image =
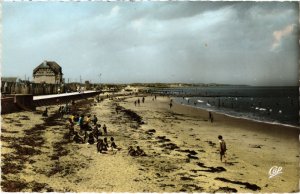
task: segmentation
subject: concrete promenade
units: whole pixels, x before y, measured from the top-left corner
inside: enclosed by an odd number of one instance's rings
[[[97,91],[89,90],[88,91],[80,92],[82,93],[77,92],[65,93],[59,94],[43,95],[37,96],[33,96],[33,100],[38,100],[45,99],[56,98],[68,96],[74,96],[78,95],[87,94],[95,93]]]
[[[95,91],[89,90],[91,91],[77,92],[67,93],[37,96],[29,95],[23,95],[19,94],[4,98],[1,98],[1,114],[5,114],[14,112],[27,110],[27,111],[31,110],[35,110],[36,107],[43,106],[47,106],[57,104],[69,103],[73,100],[78,100],[92,97],[101,93],[100,91]]]

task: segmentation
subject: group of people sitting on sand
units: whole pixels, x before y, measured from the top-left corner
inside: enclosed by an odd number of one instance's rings
[[[59,106],[58,112],[60,117],[64,118],[68,113],[67,124],[69,131],[68,136],[69,140],[79,144],[87,143],[91,145],[96,143],[96,148],[98,153],[104,153],[109,150],[109,147],[112,151],[115,150],[121,150],[121,148],[117,146],[114,140],[114,137],[110,137],[110,140],[108,140],[108,135],[107,126],[104,124],[102,127],[100,123],[98,123],[98,119],[96,115],[91,116],[90,114],[86,115],[82,114],[80,115],[77,113],[71,113],[72,109],[66,105],[67,106]],[[146,156],[146,154],[138,145],[135,150],[131,145],[128,150],[128,155],[133,156]],[[48,117],[48,108],[46,107],[42,114],[43,117]],[[71,105],[74,106],[76,102],[72,102]],[[143,97],[142,102],[146,101]],[[103,139],[99,138],[103,136]]]
[[[103,153],[103,151],[108,151],[108,148],[119,150],[121,148],[118,148],[115,142],[113,137],[110,138],[110,145],[108,142],[107,137],[104,137],[104,139],[98,138],[103,135],[107,136],[108,135],[107,126],[104,124],[102,128],[103,130],[102,132],[101,128],[101,124],[98,123],[98,119],[96,115],[95,114],[92,118],[91,115],[86,115],[80,114],[82,115],[71,113],[68,119],[69,135],[70,140],[74,140],[72,141],[76,143],[81,143],[96,144],[97,150],[98,152]],[[77,130],[74,129],[77,128]]]
[[[142,150],[138,145],[135,150],[131,145],[128,149],[128,155],[133,156],[146,156],[146,152],[145,154],[144,150]]]

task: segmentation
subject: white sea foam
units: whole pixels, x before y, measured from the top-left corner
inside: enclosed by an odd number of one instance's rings
[[[275,125],[285,126],[287,127],[298,128],[300,131],[299,127],[293,125],[280,123],[276,121],[272,121],[260,120],[254,118],[250,118],[245,115],[243,116],[237,116],[222,112],[223,111],[218,111],[214,109],[208,108],[210,107],[205,108],[201,107],[197,107],[185,104],[181,104],[184,106],[188,106],[194,108],[200,109],[213,112],[220,114],[225,115],[229,117],[243,119],[251,121],[253,121],[261,123],[265,123]],[[272,109],[269,110],[272,111]],[[260,107],[255,107],[258,108]],[[279,111],[281,111],[280,109]]]
[[[197,102],[202,103],[204,102],[201,100],[197,100]]]

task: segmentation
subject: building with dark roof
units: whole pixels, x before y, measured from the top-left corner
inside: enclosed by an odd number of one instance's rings
[[[62,69],[56,62],[52,61],[44,61],[43,63],[36,67],[33,71],[33,82],[36,83],[46,83],[55,84],[59,84],[63,82],[63,80],[62,75],[63,77]]]

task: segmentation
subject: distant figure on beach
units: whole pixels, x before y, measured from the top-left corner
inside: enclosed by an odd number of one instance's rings
[[[135,107],[137,102],[135,101],[134,101],[134,102]]]
[[[97,141],[98,139],[98,137],[102,135],[102,132],[98,129],[102,126],[99,124],[98,124],[94,126],[93,131],[94,132],[92,132],[94,136],[96,139]]]
[[[132,146],[131,145],[128,149],[128,155],[133,156],[137,156],[136,152]]]
[[[137,145],[136,154],[139,156],[146,156],[146,153],[143,151],[145,150],[143,150],[138,146]]]
[[[68,121],[74,125],[74,120],[75,116],[74,113],[71,113],[69,117]]]
[[[140,99],[137,100],[138,105],[140,105]]]
[[[220,157],[221,163],[223,158],[224,158],[226,164],[226,157],[225,153],[226,155],[226,150],[227,150],[225,141],[224,141],[222,136],[220,134],[218,137],[220,145]]]
[[[145,101],[145,97],[142,98],[142,103],[146,102]]]
[[[209,119],[212,124],[214,120],[213,117],[212,113],[209,111]]]
[[[154,99],[155,98],[156,101],[157,96],[155,95]]]
[[[78,132],[75,132],[74,134],[73,141],[77,143],[84,143],[84,140],[79,136]]]
[[[171,101],[169,105],[170,106],[170,110],[171,109],[173,105]]]
[[[110,139],[111,143],[111,147],[112,151],[114,149],[120,150],[122,148],[118,148],[114,141],[114,139],[112,136]]]
[[[48,117],[48,108],[47,108],[43,111],[42,116],[44,117]]]
[[[69,140],[72,140],[72,137],[75,133],[74,127],[74,123],[72,122],[70,118],[68,119],[69,121],[69,125],[68,126],[69,132],[68,137],[69,135]]]
[[[84,119],[84,115],[83,114],[79,116],[81,117],[78,118],[78,125],[80,126],[80,130],[83,130]]]
[[[138,146],[137,145],[136,151],[131,145],[128,149],[128,155],[133,156],[146,156],[146,153]]]
[[[109,147],[107,137],[105,137],[104,140],[104,145],[108,148]]]
[[[107,148],[104,143],[102,139],[99,139],[97,145],[97,152],[103,153],[101,152],[103,151],[107,151]]]
[[[104,123],[103,130],[104,134],[107,135],[107,128],[105,124]]]
[[[92,120],[94,125],[98,125],[97,124],[98,119],[96,115],[93,116],[93,120]]]
[[[83,129],[86,131],[92,131],[91,124],[90,126],[91,120],[91,115],[89,115],[91,114],[87,115],[87,117],[84,117]]]
[[[73,120],[75,124],[75,122],[78,123],[79,119],[79,114],[75,114]]]
[[[90,144],[94,144],[95,142],[94,138],[93,133],[91,133],[89,134],[88,143]]]

